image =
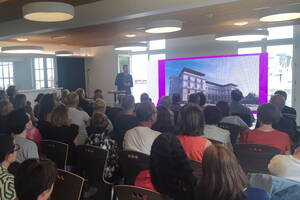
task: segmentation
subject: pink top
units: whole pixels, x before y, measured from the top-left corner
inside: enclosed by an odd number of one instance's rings
[[[41,139],[41,135],[39,131],[36,127],[34,127],[28,131],[27,132],[26,138],[31,140],[35,142],[40,149],[40,142],[42,138]]]

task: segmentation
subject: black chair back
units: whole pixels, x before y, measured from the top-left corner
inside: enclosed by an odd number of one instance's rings
[[[191,168],[192,166],[194,176],[197,178],[197,181],[200,181],[202,177],[203,172],[202,169],[202,163],[197,161],[191,160],[190,159]]]
[[[219,126],[220,128],[228,130],[230,133],[230,137],[232,145],[234,145],[236,143],[242,129],[240,126],[232,124],[224,123],[220,123]]]
[[[162,195],[156,192],[146,189],[134,186],[128,185],[119,185],[114,187],[118,200],[161,200],[165,199]]]

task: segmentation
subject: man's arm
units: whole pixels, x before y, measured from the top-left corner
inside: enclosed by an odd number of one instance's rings
[[[130,83],[129,87],[133,87],[133,80],[131,74],[130,76]]]
[[[115,81],[115,85],[118,86],[119,86],[120,82],[120,76],[119,78],[120,74],[117,74]]]

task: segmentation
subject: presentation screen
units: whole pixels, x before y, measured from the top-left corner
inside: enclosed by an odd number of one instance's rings
[[[268,57],[267,53],[262,53],[260,54],[234,55],[202,57],[182,58],[159,60],[159,78],[159,98],[166,95],[171,95],[175,93],[179,93],[183,103],[187,102],[189,95],[193,93],[202,92],[206,94],[207,100],[207,104],[215,104],[219,101],[231,102],[231,90],[239,89],[243,93],[244,97],[242,103],[247,105],[254,111],[256,111],[258,104],[267,102],[268,98]]]

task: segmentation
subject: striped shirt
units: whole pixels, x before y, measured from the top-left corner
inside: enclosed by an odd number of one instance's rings
[[[12,200],[16,198],[16,194],[14,186],[14,176],[8,172],[9,171],[0,164],[0,199],[3,200]]]

